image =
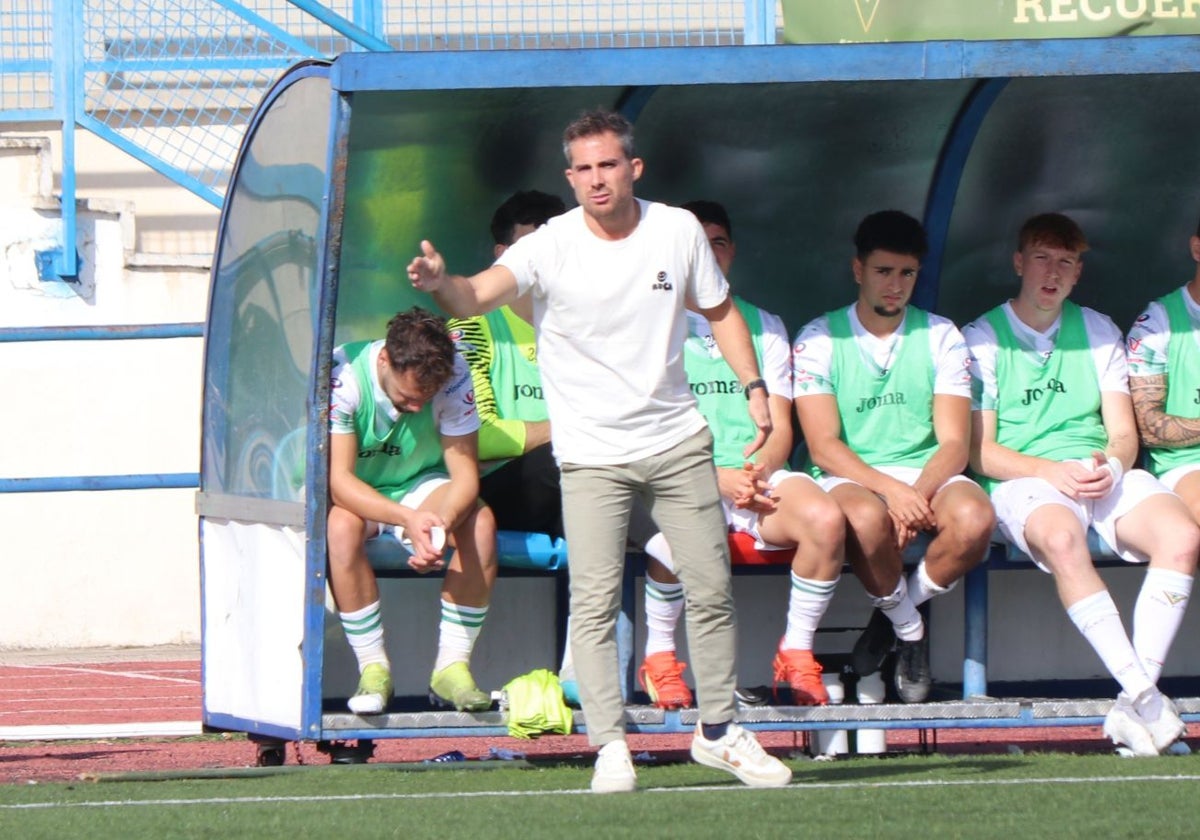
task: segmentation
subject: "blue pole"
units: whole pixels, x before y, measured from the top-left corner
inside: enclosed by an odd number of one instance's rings
[[[744,11],[743,40],[745,45],[762,45],[775,43],[775,0],[744,0]]]
[[[8,327],[0,329],[0,344],[12,342],[89,340],[146,339],[188,337],[203,337],[205,324],[201,323],[180,323],[172,324],[81,326]]]
[[[15,478],[0,478],[0,493],[62,492],[116,490],[161,489],[193,489],[199,486],[199,473],[159,473],[147,474],[85,476],[62,476]]]
[[[964,581],[964,640],[963,695],[964,699],[987,696],[988,572],[989,555],[981,564],[967,574]]]
[[[376,51],[392,51],[392,47],[385,41],[362,28],[352,23],[315,0],[287,0],[290,4],[311,15],[315,18],[369,50]]]
[[[72,280],[78,277],[75,136],[77,113],[79,109],[78,92],[82,82],[79,69],[82,65],[82,44],[77,42],[75,31],[83,29],[76,17],[82,13],[80,5],[61,2],[56,5],[56,31],[53,36],[56,54],[63,58],[55,64],[59,68],[56,74],[55,108],[62,120],[61,187],[62,252],[56,257],[54,269],[62,280]]]

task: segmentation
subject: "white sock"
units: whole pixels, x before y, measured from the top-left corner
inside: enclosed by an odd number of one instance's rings
[[[647,630],[645,656],[660,652],[675,650],[675,631],[685,603],[682,583],[669,584],[659,583],[647,577],[645,581],[644,595]]]
[[[561,681],[575,680],[576,676],[571,649],[571,618],[568,614],[566,628],[566,637],[562,662],[560,667],[559,676]]]
[[[670,573],[675,574],[672,555],[668,542],[662,532],[658,532],[651,537],[644,546],[644,550],[647,555],[660,563]]]
[[[476,607],[457,605],[442,598],[438,650],[434,668],[435,673],[456,662],[468,662],[475,642],[478,637],[488,610],[488,606]]]
[[[913,603],[917,607],[935,597],[951,591],[957,583],[957,579],[948,586],[942,587],[934,582],[928,575],[925,561],[923,557],[916,568],[910,575],[907,582],[909,596]]]
[[[814,634],[832,598],[840,577],[831,581],[820,581],[803,578],[792,572],[790,576],[791,585],[786,629],[781,647],[787,649],[812,650]]]
[[[384,633],[381,614],[381,604],[378,600],[361,609],[350,612],[339,612],[339,617],[347,639],[356,657],[360,673],[369,664],[380,663],[391,670],[384,643]]]
[[[1161,673],[1164,661],[1170,649],[1185,613],[1193,583],[1193,577],[1171,570],[1149,567],[1135,605],[1133,616],[1133,647],[1149,679],[1156,683]]]
[[[1137,698],[1147,689],[1154,688],[1154,683],[1145,673],[1126,633],[1116,606],[1107,590],[1102,590],[1075,603],[1066,609],[1069,617],[1096,652],[1109,672],[1119,683],[1130,698]]]
[[[893,593],[882,597],[871,597],[872,604],[883,611],[892,623],[896,636],[903,641],[917,641],[923,638],[924,632],[923,620],[908,594],[906,580],[902,574]]]

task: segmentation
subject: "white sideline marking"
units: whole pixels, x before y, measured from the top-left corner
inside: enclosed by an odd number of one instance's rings
[[[316,796],[222,797],[195,799],[119,800],[9,804],[0,805],[0,810],[26,810],[70,808],[153,807],[167,805],[224,805],[280,803],[309,803],[422,800],[501,797],[565,796],[596,796],[587,789],[560,789],[539,791],[497,791],[336,795]],[[1200,781],[1200,774],[1097,777],[1033,778],[1000,780],[941,780],[874,782],[804,782],[793,784],[779,790],[875,789],[890,788],[1041,785],[1052,784],[1090,784],[1119,783],[1135,781],[1156,782]],[[644,794],[745,792],[765,789],[732,784],[727,786],[699,786],[646,788],[640,791]]]
[[[200,685],[199,679],[161,676],[151,673],[132,671],[115,671],[77,666],[49,665],[15,664],[2,666],[8,668],[31,670],[47,670],[89,674],[95,675],[177,683],[189,685]]]
[[[172,736],[186,736],[202,734],[202,722],[198,721],[179,721],[107,724],[0,726],[0,741],[86,740],[91,739]]]

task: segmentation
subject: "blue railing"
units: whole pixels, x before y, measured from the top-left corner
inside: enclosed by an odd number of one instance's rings
[[[77,276],[75,200],[76,189],[75,130],[86,129],[217,207],[221,206],[228,177],[250,115],[264,93],[284,69],[302,58],[327,57],[354,50],[464,50],[703,45],[775,42],[777,0],[719,0],[712,2],[629,0],[330,0],[21,0],[9,0],[0,21],[0,123],[52,122],[62,126],[61,169],[63,239],[55,270],[64,278]]]

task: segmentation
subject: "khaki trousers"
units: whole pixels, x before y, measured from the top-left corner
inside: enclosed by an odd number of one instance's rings
[[[590,744],[599,746],[625,737],[624,705],[621,694],[616,637],[629,518],[635,499],[641,499],[666,538],[686,596],[686,622],[692,671],[695,677],[701,721],[712,725],[734,719],[736,626],[726,528],[713,463],[711,434],[707,427],[666,451],[628,464],[595,466],[563,463],[561,469],[564,523],[569,550],[571,648]]]

